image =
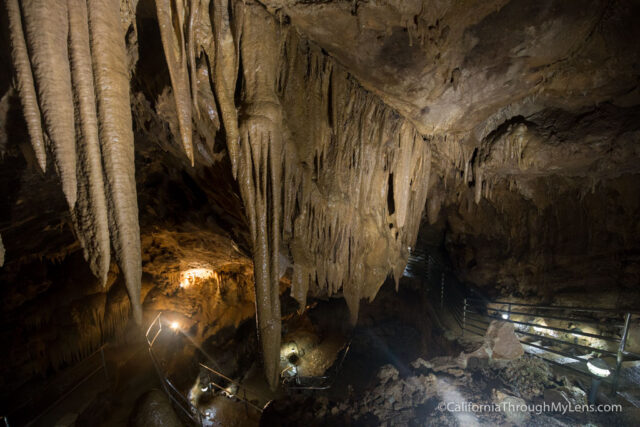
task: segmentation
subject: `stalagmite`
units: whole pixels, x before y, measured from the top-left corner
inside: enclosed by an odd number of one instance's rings
[[[55,161],[62,184],[62,188],[69,206],[73,210],[77,197],[75,136],[74,123],[74,109],[67,40],[68,40],[68,13],[67,0],[23,0],[22,9],[31,61],[38,91],[38,99],[44,118],[47,133],[50,138]],[[25,102],[30,102],[28,95]]]
[[[105,284],[110,263],[110,247],[106,200],[99,140],[93,73],[89,40],[88,18],[85,0],[69,0],[69,14],[71,66],[78,116],[78,163],[78,199],[72,214],[79,239],[85,251],[85,258],[88,260],[93,273]]]
[[[142,320],[142,311],[140,299],[141,279],[141,256],[136,187],[134,172],[134,150],[126,51],[121,30],[118,0],[88,0],[88,6],[90,35],[100,128],[100,140],[106,183],[106,192],[109,209],[109,227],[116,258],[124,276],[131,303],[134,319],[139,325]]]
[[[37,99],[31,66],[29,59],[28,52],[22,25],[22,19],[18,0],[7,0],[6,7],[9,20],[9,26],[12,48],[12,57],[17,76],[17,86],[20,96],[31,143],[40,167],[43,172],[46,170],[46,152],[42,127],[40,110]]]
[[[156,7],[162,42],[169,71],[177,113],[180,132],[180,139],[186,154],[193,167],[194,163],[194,157],[192,139],[192,100],[190,93],[189,73],[187,67],[187,58],[191,53],[187,54],[185,45],[184,26],[185,7],[182,0],[176,0],[175,8],[172,8],[172,0],[156,0]],[[177,16],[172,13],[175,9]]]

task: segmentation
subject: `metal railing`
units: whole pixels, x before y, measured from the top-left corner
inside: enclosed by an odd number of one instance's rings
[[[611,386],[611,393],[615,394],[618,387],[621,367],[624,360],[639,360],[640,355],[626,350],[626,344],[631,318],[634,312],[611,309],[527,304],[505,301],[494,301],[466,296],[462,301],[463,320],[462,331],[484,336],[491,321],[496,320],[515,324],[515,332],[523,345],[538,350],[529,352],[549,362],[572,370],[583,375],[592,377],[585,364],[593,354],[615,358],[615,365],[612,375],[603,380]],[[585,332],[579,327],[586,325],[597,325],[600,333]],[[542,357],[544,353],[576,361],[571,363],[561,363],[551,357]],[[594,340],[599,340],[601,344],[594,347]],[[568,323],[566,327],[558,326],[563,322]],[[576,341],[580,339],[586,342],[581,344]]]
[[[491,321],[495,320],[508,322],[516,325],[515,331],[521,343],[530,348],[529,352],[546,361],[591,377],[586,364],[590,355],[595,354],[615,358],[615,365],[610,376],[604,380],[610,385],[612,394],[617,393],[622,365],[626,360],[640,360],[640,354],[628,351],[626,347],[632,316],[640,314],[638,311],[607,308],[542,305],[504,301],[492,301],[476,290],[466,287],[456,280],[451,271],[425,249],[412,251],[406,272],[426,279],[429,295],[439,303],[439,310],[449,312],[461,331],[484,336]],[[541,356],[545,352],[572,360],[578,363],[561,363],[556,360]],[[580,326],[589,325],[607,333],[593,333],[581,331]],[[592,347],[590,340],[601,340],[611,348]],[[571,322],[570,326],[565,327],[551,326],[555,322]],[[570,342],[559,334],[570,334],[574,339]],[[530,318],[543,321],[546,326],[533,322]],[[579,344],[577,339],[583,339],[587,343]]]
[[[220,380],[216,381],[212,380],[209,375],[209,384],[229,397],[236,398],[243,402],[245,406],[245,410],[249,406],[262,413],[264,406],[271,400],[263,396],[258,392],[249,388],[242,384],[233,380],[210,367],[200,362],[200,366],[210,373],[235,386],[235,391],[229,391],[229,386],[225,387],[222,385]],[[252,397],[257,401],[257,399],[262,399],[265,403],[261,406],[259,406],[254,403]]]
[[[164,322],[162,316],[162,312],[159,312],[147,329],[145,336],[148,344],[150,356],[157,374],[158,374],[163,390],[172,402],[179,410],[180,416],[195,425],[202,426],[202,415],[198,409],[192,405],[188,398],[177,389],[170,380],[162,367],[160,362],[157,358],[153,348],[159,336],[170,324],[169,322]]]
[[[414,277],[426,281],[428,295],[431,301],[437,301],[440,311],[446,310],[452,317],[459,328],[462,329],[464,313],[459,302],[471,294],[472,291],[464,287],[455,277],[451,272],[451,269],[445,266],[442,260],[432,255],[429,249],[425,248],[413,248],[410,252],[410,256],[404,274],[410,277]]]
[[[167,327],[171,328],[171,322],[164,320],[160,311],[151,323],[145,334],[149,349],[149,353],[161,382],[164,391],[173,403],[179,410],[181,415],[189,422],[198,426],[203,426],[203,421],[207,416],[200,411],[197,407],[193,405],[189,398],[179,391],[171,381],[163,368],[154,351],[154,346],[162,332],[167,329]],[[235,381],[203,363],[199,363],[200,367],[207,371],[209,382],[207,386],[220,391],[227,397],[239,400],[245,405],[245,409],[252,408],[260,412],[264,409],[253,402],[252,398],[265,398],[257,392],[248,388],[242,384]],[[232,392],[222,384],[223,381],[236,386],[236,390]],[[211,373],[218,378],[215,380],[211,378]],[[202,352],[202,350],[196,347],[198,351]]]

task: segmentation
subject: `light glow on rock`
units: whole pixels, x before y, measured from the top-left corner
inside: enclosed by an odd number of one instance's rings
[[[180,273],[180,288],[187,288],[195,284],[199,281],[206,280],[212,278],[219,282],[219,277],[217,273],[211,269],[207,268],[191,268]]]

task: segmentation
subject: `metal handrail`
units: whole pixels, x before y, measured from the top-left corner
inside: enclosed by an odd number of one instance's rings
[[[175,387],[168,378],[165,373],[155,355],[153,347],[162,330],[162,312],[159,312],[148,328],[145,335],[149,348],[149,353],[157,373],[161,381],[162,387],[169,399],[187,416],[189,420],[197,425],[202,425],[202,415],[198,409],[183,395]],[[152,329],[157,322],[157,332],[150,338]],[[176,393],[182,400],[176,399]]]
[[[201,416],[200,412],[177,390],[165,375],[151,347],[149,347],[149,353],[157,373],[161,380],[162,387],[169,399],[193,422],[197,425],[202,425]],[[173,390],[184,400],[179,401],[171,391]]]
[[[154,345],[163,330],[162,312],[159,312],[151,323],[147,329],[145,336],[149,347],[149,352],[157,373],[160,378],[163,389],[172,402],[179,407],[182,412],[194,423],[201,426],[204,414],[190,402],[188,398],[183,394],[173,385],[160,365],[153,350]],[[198,363],[201,367],[213,373],[245,390],[244,394],[244,398],[236,394],[231,395],[254,408],[261,412],[264,410],[246,398],[247,387],[235,381],[206,365],[202,363]],[[210,380],[210,384],[219,389],[224,391],[229,395],[228,391],[220,385]],[[264,399],[258,392],[250,391],[255,395]],[[157,329],[153,328],[157,323]]]
[[[589,372],[585,370],[580,368],[582,364],[577,365],[577,366],[569,364],[561,363],[555,360],[548,358],[544,357],[538,353],[534,353],[534,356],[546,362],[554,364],[560,367],[572,370],[582,375],[591,376]],[[468,329],[466,329],[470,332],[476,335],[480,336],[484,336],[485,330],[482,330],[482,333],[481,333]],[[609,385],[613,386],[612,381],[608,378],[603,378],[602,381],[609,384]],[[529,343],[520,341],[525,345],[529,345],[534,346]]]
[[[547,340],[579,348],[588,351],[592,351],[600,353],[604,353],[616,357],[617,353],[611,351],[583,345],[569,342],[555,338],[546,336],[543,337],[539,335],[523,331],[517,330],[516,329],[515,333],[524,335],[535,338],[540,338],[544,340]]]
[[[615,357],[617,353],[610,351],[593,347],[586,346],[568,341],[555,338],[544,335],[535,334],[519,330],[515,330],[515,333],[525,335],[529,337],[538,338],[542,340],[556,342],[560,344],[567,345],[571,347],[575,347],[583,349],[589,351],[608,354]],[[472,321],[486,325],[484,331],[490,323],[478,319],[472,318],[468,318],[466,322]],[[493,317],[493,319],[500,320],[507,320],[505,319],[500,319]],[[470,312],[470,314],[479,315],[476,313]],[[520,341],[527,344],[529,343],[521,340]],[[470,325],[476,327],[478,326],[472,325]],[[488,316],[482,316],[485,317],[490,317]]]
[[[611,327],[623,327],[625,324],[618,323],[614,323],[598,321],[593,319],[579,318],[571,318],[565,317],[544,315],[544,319],[558,320],[570,322],[576,322],[586,324],[590,324],[602,326],[603,325]],[[497,309],[489,307],[485,308],[489,311],[494,311],[502,313],[506,313],[512,315],[516,315],[538,317],[537,313],[527,313],[501,309]]]
[[[561,306],[541,305],[503,301],[495,301],[474,297],[467,297],[468,300],[477,300],[498,305],[503,305],[520,306],[540,309],[545,310],[567,310],[581,312],[594,312],[611,313],[624,314],[628,313],[640,315],[640,311],[632,310],[623,310],[611,308],[585,307]]]
[[[524,326],[542,328],[546,330],[571,334],[577,336],[598,339],[617,344],[619,349],[615,352],[605,349],[601,349],[551,337],[545,335],[516,330],[519,341],[528,346],[540,349],[581,361],[578,357],[543,345],[539,345],[526,341],[526,337],[538,338],[542,340],[564,345],[580,350],[598,353],[616,357],[616,364],[614,374],[610,380],[612,393],[616,393],[622,362],[629,356],[640,358],[640,355],[627,351],[625,347],[629,329],[631,315],[638,315],[640,311],[591,307],[554,306],[503,301],[493,301],[476,291],[471,293],[468,289],[458,289],[460,285],[455,279],[449,286],[445,286],[445,272],[450,271],[425,251],[415,251],[420,257],[428,262],[426,279],[433,291],[438,286],[440,307],[444,309],[445,302],[456,323],[461,324],[462,334],[466,331],[482,336],[486,330],[488,323],[477,318],[502,321]],[[611,328],[622,328],[620,338],[551,326],[544,326],[528,322],[511,319],[511,316],[538,317],[545,319],[583,324],[603,326]],[[577,313],[604,313],[608,315],[625,315],[624,325],[614,321],[604,322],[581,316],[563,316],[562,313],[554,314],[553,311],[567,311]],[[440,264],[440,276],[437,285],[432,275],[434,264]],[[474,311],[473,305],[479,302],[487,313]],[[528,309],[552,312],[545,315],[537,313],[525,313]],[[559,364],[572,369],[582,374],[590,375],[589,373],[571,366]],[[536,354],[540,358],[555,364],[559,363]],[[525,310],[512,311],[512,307],[521,307]],[[457,313],[461,299],[462,303],[461,314]],[[497,308],[489,306],[506,306],[506,311],[503,307]],[[476,330],[484,332],[479,334]]]
[[[465,330],[482,336],[482,334],[467,328],[472,327],[481,330],[486,330],[471,323],[476,322],[487,325],[490,323],[478,319],[474,316],[482,318],[495,320],[532,327],[536,327],[547,330],[556,331],[593,338],[600,339],[618,344],[618,352],[614,352],[582,345],[568,341],[523,331],[515,330],[516,334],[557,342],[568,346],[606,354],[616,357],[616,365],[612,379],[605,381],[610,383],[612,394],[616,394],[621,367],[625,357],[629,355],[636,356],[635,354],[625,350],[626,341],[630,324],[631,312],[626,313],[624,325],[620,339],[608,336],[586,333],[581,331],[571,330],[549,326],[543,326],[533,323],[517,321],[510,318],[504,318],[477,312],[469,307],[468,300],[475,300],[471,298],[464,298],[463,303],[463,335]],[[522,344],[583,362],[584,360],[576,356],[554,349],[549,346],[538,345],[518,338]],[[516,313],[510,311],[512,303],[496,302],[492,301],[488,304],[499,304],[508,305],[509,311],[487,308],[487,312],[504,312],[510,315]],[[571,366],[552,362],[574,370],[582,374],[590,375],[589,373]],[[546,317],[538,314],[527,313],[526,316]],[[614,310],[608,310],[609,313],[620,313]],[[570,320],[574,322],[582,323],[574,319]],[[552,360],[540,357],[548,362]]]
[[[199,363],[199,366],[222,378],[238,387],[238,391],[242,389],[244,391],[242,397],[237,393],[230,394],[234,397],[241,400],[245,403],[250,405],[254,408],[260,412],[263,412],[263,406],[262,408],[254,404],[251,400],[247,399],[246,394],[247,391],[251,393],[251,394],[264,400],[268,403],[270,399],[262,395],[258,392],[249,388],[238,382],[233,380],[208,366],[202,363]],[[215,382],[210,380],[210,383],[222,391],[228,392],[226,388],[220,385]]]
[[[543,326],[538,324],[526,322],[518,321],[509,318],[505,319],[500,317],[488,315],[484,315],[476,312],[468,311],[468,313],[506,322],[544,329],[567,333],[593,338],[600,339],[611,342],[618,343],[620,342],[620,340],[612,337],[572,330],[567,329],[548,326]]]

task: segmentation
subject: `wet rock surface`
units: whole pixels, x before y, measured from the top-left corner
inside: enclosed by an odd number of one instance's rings
[[[169,399],[165,393],[155,388],[140,398],[138,407],[134,415],[132,416],[131,425],[137,427],[180,427],[184,425],[179,419],[175,412]]]

